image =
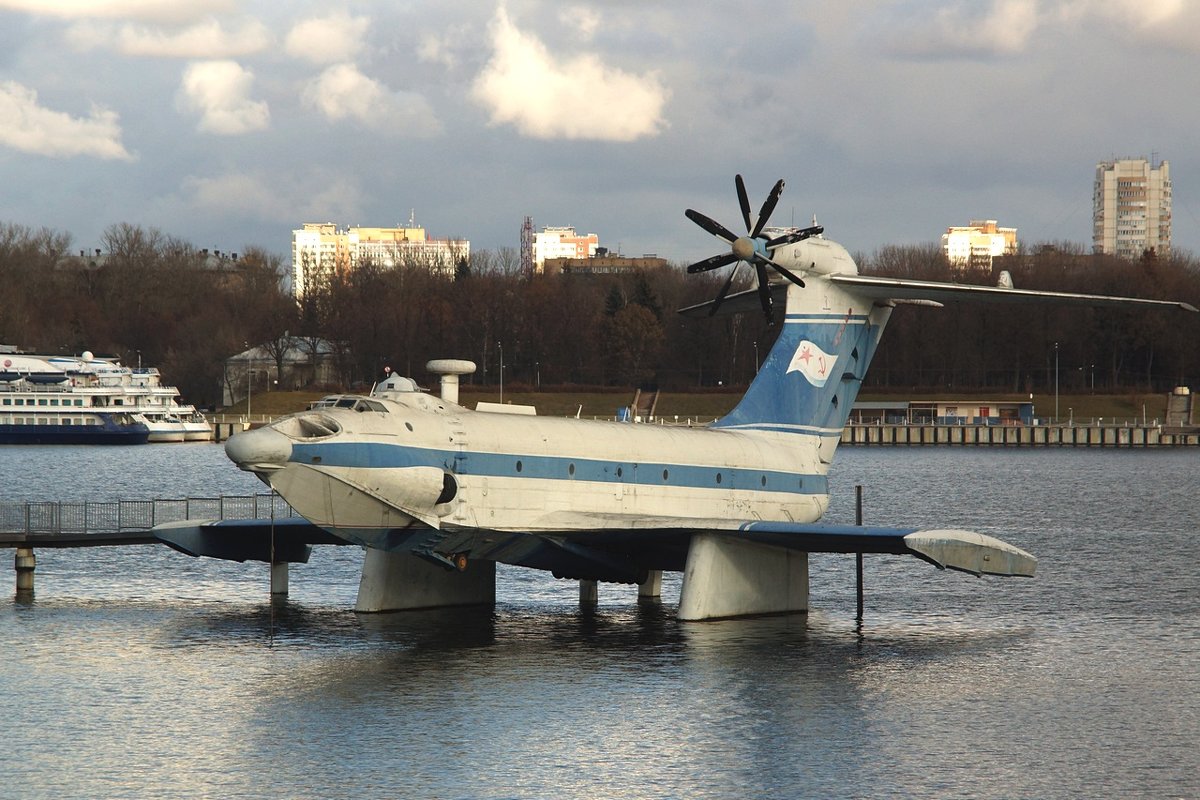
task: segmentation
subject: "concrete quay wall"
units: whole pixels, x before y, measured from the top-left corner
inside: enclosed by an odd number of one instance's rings
[[[1165,429],[1160,426],[1092,426],[932,425],[854,424],[845,427],[840,443],[853,445],[912,446],[936,445],[955,446],[1022,447],[1167,447],[1200,446],[1200,432]]]

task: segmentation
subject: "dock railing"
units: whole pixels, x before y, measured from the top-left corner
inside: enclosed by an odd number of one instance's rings
[[[279,519],[297,516],[289,504],[276,494],[265,493],[253,495],[198,498],[72,502],[0,502],[0,534],[99,534],[149,530],[158,524],[196,519]]]

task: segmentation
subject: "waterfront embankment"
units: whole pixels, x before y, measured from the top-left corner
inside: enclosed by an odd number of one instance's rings
[[[1127,447],[1139,448],[1200,446],[1200,429],[1167,428],[1160,425],[958,425],[850,424],[843,430],[841,443],[853,445],[921,446],[1058,447]]]

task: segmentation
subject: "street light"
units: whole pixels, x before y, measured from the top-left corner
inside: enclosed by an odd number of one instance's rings
[[[1059,345],[1057,341],[1055,343],[1055,421],[1057,422],[1059,418]]]
[[[503,352],[502,343],[498,341],[497,345],[499,352],[499,400],[502,405],[503,403],[503,389],[504,371]]]

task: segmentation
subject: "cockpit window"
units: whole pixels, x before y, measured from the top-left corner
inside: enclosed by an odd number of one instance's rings
[[[343,408],[354,408],[356,401],[356,399],[352,397],[342,397],[337,400],[335,406]]]

